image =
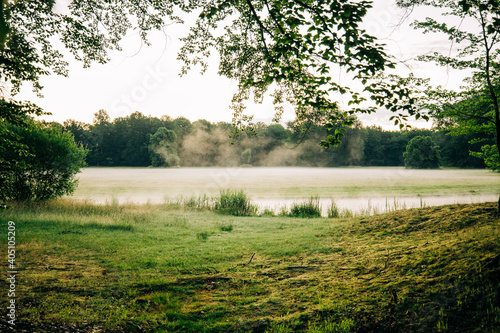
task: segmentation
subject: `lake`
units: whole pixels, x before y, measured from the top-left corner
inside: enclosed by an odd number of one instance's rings
[[[437,170],[415,170],[396,167],[386,167],[372,168],[365,167],[343,168],[265,167],[236,168],[86,168],[78,175],[79,185],[73,196],[77,199],[86,199],[101,203],[112,202],[160,203],[170,200],[206,194],[215,195],[225,189],[244,190],[260,208],[269,207],[273,209],[315,196],[319,197],[325,211],[333,199],[339,207],[357,211],[371,209],[376,212],[395,209],[456,203],[469,203],[491,201],[497,201],[500,190],[500,174],[485,170],[441,169]]]

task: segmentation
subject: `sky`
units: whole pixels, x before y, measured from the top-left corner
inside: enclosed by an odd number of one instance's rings
[[[229,108],[231,98],[237,87],[237,83],[217,74],[217,57],[211,58],[208,71],[202,76],[196,68],[183,77],[179,76],[182,65],[177,59],[177,53],[182,44],[179,39],[187,34],[189,25],[170,25],[160,32],[150,34],[151,46],[142,46],[138,35],[132,32],[122,40],[123,51],[110,53],[111,61],[103,65],[95,64],[89,68],[83,68],[81,63],[70,60],[69,77],[52,75],[41,78],[43,99],[31,91],[31,86],[24,86],[16,99],[34,102],[53,115],[42,117],[49,121],[63,122],[67,119],[73,119],[87,123],[92,123],[94,113],[101,109],[105,109],[111,118],[123,117],[137,111],[146,115],[157,116],[168,115],[174,118],[183,116],[191,120],[205,119],[211,122],[232,121],[232,112]],[[381,42],[386,44],[387,52],[406,64],[401,66],[401,73],[410,70],[420,77],[432,77],[434,83],[453,89],[458,88],[462,75],[442,69],[437,69],[434,65],[421,63],[412,60],[417,55],[437,51],[447,52],[451,43],[442,36],[434,35],[424,35],[408,26],[414,19],[432,15],[428,9],[414,11],[409,19],[399,26],[403,11],[395,7],[394,1],[377,0],[367,16],[364,24],[368,33],[377,36]],[[266,98],[262,104],[248,103],[247,114],[253,114],[255,121],[271,122],[274,112],[271,98]],[[396,129],[389,120],[391,114],[385,110],[373,114],[359,117],[364,126],[377,125],[387,129]],[[285,123],[294,119],[293,107],[287,106],[281,122]],[[432,123],[421,122],[412,124],[416,127],[430,127]]]

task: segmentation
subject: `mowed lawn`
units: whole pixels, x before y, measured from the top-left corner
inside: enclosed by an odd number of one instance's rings
[[[7,220],[16,222],[16,258],[19,271],[17,285],[17,329],[36,332],[470,332],[497,332],[500,328],[499,282],[500,278],[500,226],[495,204],[455,205],[400,211],[364,218],[342,219],[244,216],[240,217],[221,215],[211,211],[174,205],[120,205],[114,204],[100,205],[68,200],[61,200],[41,205],[17,206],[0,212],[1,250],[6,253]],[[9,326],[3,317],[0,321],[0,330],[8,332]],[[0,303],[7,304],[7,293],[0,293]],[[1,262],[2,271],[7,271],[6,259]]]

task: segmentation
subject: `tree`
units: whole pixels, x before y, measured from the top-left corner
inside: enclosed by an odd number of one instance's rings
[[[77,0],[69,2],[67,10],[55,7],[63,5],[53,0],[42,1],[0,1],[0,77],[2,84],[0,91],[0,152],[0,173],[14,170],[23,171],[25,164],[18,162],[13,163],[3,158],[4,148],[9,147],[16,150],[18,154],[26,155],[27,147],[19,143],[18,137],[9,132],[10,125],[29,127],[31,122],[26,121],[30,116],[42,114],[42,110],[32,104],[15,101],[13,97],[18,93],[23,83],[31,83],[34,91],[41,95],[40,76],[52,74],[67,75],[67,63],[58,47],[62,45],[87,67],[93,62],[103,63],[108,61],[108,50],[120,49],[119,40],[133,27],[137,29],[143,42],[147,43],[147,32],[152,29],[161,29],[169,21],[179,21],[173,14],[173,7],[178,6],[186,9],[182,0],[160,1],[149,0],[143,1],[129,1],[110,2],[105,0],[91,1]]]
[[[289,135],[290,132],[283,127],[282,125],[278,124],[272,124],[268,126],[267,127],[264,133],[265,135],[266,136],[276,140],[282,141],[286,141],[288,139]]]
[[[139,112],[134,112],[128,116],[115,119],[113,123],[113,142],[117,147],[113,150],[117,156],[114,159],[115,165],[146,166],[151,165],[151,161],[149,149],[150,139],[150,135],[155,133],[163,125],[162,121],[154,117],[146,116]]]
[[[113,137],[114,125],[110,122],[110,118],[106,111],[102,109],[95,113],[92,125],[89,126],[90,132],[89,143],[88,147],[89,151],[88,156],[88,162],[90,165],[101,166],[109,166],[114,164],[114,159],[110,156],[112,151],[116,155],[118,152],[114,145],[116,141]]]
[[[465,81],[466,86],[459,92],[445,90],[440,87],[434,88],[428,87],[421,99],[421,109],[426,109],[431,114],[442,120],[446,119],[451,134],[463,134],[486,135],[495,140],[496,145],[485,145],[475,155],[484,159],[487,166],[493,170],[500,170],[500,108],[499,104],[500,90],[500,74],[498,70],[500,66],[500,51],[499,47],[500,27],[500,2],[496,0],[397,0],[402,7],[410,7],[415,5],[438,7],[443,11],[443,15],[448,18],[455,17],[460,23],[455,26],[446,22],[439,22],[432,18],[427,18],[424,22],[414,22],[416,28],[423,29],[424,33],[441,33],[446,35],[456,48],[455,54],[442,54],[437,52],[432,55],[421,56],[420,60],[433,61],[438,65],[460,70],[466,70],[472,73]],[[500,215],[500,195],[497,207]]]
[[[367,99],[363,94],[337,82],[334,78],[340,72],[347,72],[352,79],[360,82],[377,106],[387,105],[391,111],[406,109],[413,113],[417,112],[413,108],[392,101],[403,99],[408,95],[406,88],[381,80],[372,80],[376,74],[394,66],[375,38],[359,27],[370,6],[370,1],[314,0],[300,1],[284,0],[230,1],[218,0],[206,3],[189,35],[184,40],[185,44],[178,57],[185,62],[184,73],[194,65],[201,64],[203,72],[207,65],[205,59],[214,48],[220,57],[219,73],[238,82],[239,92],[233,97],[234,125],[238,128],[243,128],[252,118],[244,115],[245,103],[253,94],[255,102],[261,101],[268,90],[273,89],[272,95],[276,106],[275,118],[279,119],[283,111],[283,103],[287,101],[294,105],[297,119],[301,121],[308,121],[321,115],[323,124],[333,127],[340,121],[342,125],[321,143],[325,146],[337,145],[344,132],[344,127],[352,125],[348,114],[375,111],[375,106],[360,109],[359,104]],[[350,110],[341,110],[335,99],[336,94],[342,94],[345,100],[349,100]]]
[[[152,166],[158,167],[159,166],[177,166],[180,160],[177,154],[176,148],[174,146],[177,140],[177,136],[175,132],[164,127],[160,127],[155,134],[151,135],[149,141],[149,149],[151,156]]]
[[[277,1],[259,0],[194,0],[187,2],[183,0],[148,0],[138,1],[74,0],[61,10],[55,10],[56,1],[3,1],[0,6],[0,74],[11,86],[10,92],[16,93],[23,82],[31,82],[36,91],[40,91],[39,77],[52,73],[67,75],[67,64],[57,45],[63,45],[87,67],[93,62],[105,63],[108,59],[108,50],[120,50],[119,42],[131,28],[137,29],[143,42],[148,44],[147,33],[154,29],[162,29],[170,22],[181,22],[182,14],[195,11],[200,14],[185,41],[178,58],[185,62],[184,72],[200,63],[206,69],[206,58],[214,49],[220,56],[219,74],[238,82],[239,91],[233,98],[234,126],[244,128],[245,121],[251,118],[243,115],[245,101],[252,96],[259,102],[270,88],[274,90],[272,95],[276,106],[276,119],[282,115],[284,102],[288,101],[295,105],[297,119],[304,120],[314,118],[317,113],[324,115],[324,124],[333,124],[341,120],[344,126],[351,125],[346,113],[373,112],[376,106],[361,109],[358,105],[368,98],[335,80],[339,72],[346,72],[354,81],[359,81],[378,106],[387,105],[393,112],[406,107],[393,103],[394,99],[404,99],[406,88],[372,79],[376,74],[394,66],[380,44],[359,26],[371,6],[370,1],[321,0],[281,0]],[[323,145],[327,146],[338,144],[343,132],[342,126],[328,136]],[[340,93],[352,108],[342,111],[335,99]],[[54,43],[58,38],[61,43]]]
[[[497,144],[484,146],[481,153],[476,153],[477,156],[483,157],[489,168],[495,170],[500,169],[500,110],[499,106],[500,88],[500,51],[499,47],[500,27],[500,1],[493,0],[398,0],[399,5],[404,7],[421,6],[438,7],[443,11],[443,15],[449,22],[450,18],[456,18],[460,24],[456,26],[445,21],[440,22],[433,18],[428,18],[424,21],[413,23],[416,28],[423,29],[424,33],[440,33],[447,36],[456,50],[453,54],[442,54],[437,52],[432,55],[425,55],[418,58],[423,61],[432,61],[439,65],[458,70],[470,71],[472,74],[464,80],[465,85],[461,91],[449,91],[440,87],[434,88],[427,84],[420,101],[420,108],[426,110],[438,120],[438,124],[455,135],[466,134],[475,135],[479,141],[494,138]]]
[[[71,133],[62,131],[62,127],[37,122],[33,122],[28,130],[25,126],[9,125],[9,130],[15,135],[18,142],[26,147],[27,154],[21,157],[16,149],[4,149],[5,158],[12,163],[21,164],[22,168],[0,173],[0,200],[11,201],[38,201],[56,198],[63,195],[72,193],[77,183],[75,176],[84,165],[86,150],[76,144]]]
[[[440,157],[439,148],[433,141],[431,137],[427,136],[417,136],[410,140],[406,148],[406,150],[403,154],[405,166],[406,168],[421,169],[432,169],[439,168],[440,162],[439,163]]]

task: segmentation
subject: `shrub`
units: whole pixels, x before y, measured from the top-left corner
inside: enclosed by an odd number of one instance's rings
[[[312,218],[321,217],[321,207],[319,203],[319,197],[311,197],[309,200],[301,203],[294,203],[291,208],[289,215],[293,217]]]
[[[0,171],[0,200],[11,201],[41,201],[56,198],[73,192],[77,184],[75,176],[85,164],[84,160],[87,152],[83,147],[77,145],[72,134],[68,132],[63,132],[61,127],[49,124],[34,122],[30,129],[18,126],[12,126],[11,131],[17,137],[16,141],[27,147],[25,153],[21,154],[13,149],[7,149],[1,150],[2,158],[22,167],[15,169],[8,169]]]
[[[234,191],[226,190],[220,192],[220,196],[215,200],[214,211],[224,214],[238,216],[247,216],[252,214],[256,212],[256,207],[251,204],[249,199],[246,194],[242,191]]]

